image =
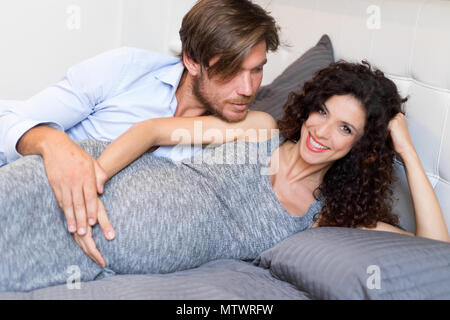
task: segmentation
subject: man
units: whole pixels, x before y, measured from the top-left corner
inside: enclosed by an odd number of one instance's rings
[[[182,46],[181,60],[138,49],[128,48],[116,49],[90,59],[70,68],[63,80],[37,94],[21,105],[2,111],[0,120],[0,165],[13,161],[24,155],[42,155],[47,175],[57,200],[65,215],[69,232],[84,235],[88,224],[92,226],[97,223],[98,193],[102,194],[105,175],[97,161],[76,144],[73,140],[92,139],[112,141],[134,124],[149,118],[170,117],[186,117],[213,114],[227,121],[239,121],[245,119],[249,106],[261,83],[263,66],[266,62],[266,52],[276,50],[279,44],[278,29],[273,18],[259,6],[248,0],[199,0],[183,19],[180,35]],[[167,147],[162,147],[153,152],[157,156],[167,156],[173,159],[180,159],[187,154]]]

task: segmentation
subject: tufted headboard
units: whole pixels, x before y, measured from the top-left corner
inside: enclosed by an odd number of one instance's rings
[[[450,0],[389,0],[381,1],[347,0],[343,1],[327,0],[281,0],[263,1],[258,2],[272,12],[282,28],[282,38],[289,45],[270,57],[266,75],[269,79],[302,53],[315,44],[322,34],[329,34],[334,47],[335,58],[351,61],[360,61],[364,58],[381,70],[397,84],[402,95],[410,97],[405,108],[410,133],[421,161],[438,197],[448,229],[450,228]],[[396,160],[395,171],[398,180],[395,185],[395,201],[394,210],[400,217],[400,224],[409,231],[415,231],[415,227],[412,203],[406,178],[401,162]]]

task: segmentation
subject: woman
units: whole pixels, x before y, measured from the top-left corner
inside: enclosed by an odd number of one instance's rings
[[[286,116],[280,121],[281,137],[277,134],[277,123],[265,113],[250,112],[244,122],[229,124],[215,117],[154,119],[135,125],[126,133],[108,146],[104,143],[87,142],[82,145],[97,158],[110,179],[102,197],[107,210],[101,210],[98,217],[102,230],[95,228],[82,237],[75,235],[76,241],[100,266],[92,262],[82,253],[62,226],[64,222],[45,177],[43,168],[26,182],[27,188],[17,187],[40,160],[35,158],[11,165],[22,166],[21,170],[0,170],[0,181],[9,181],[8,188],[0,185],[0,192],[14,190],[11,198],[1,200],[0,206],[7,212],[0,227],[0,291],[27,290],[66,282],[65,268],[76,264],[81,270],[82,280],[87,281],[102,277],[106,270],[118,273],[162,273],[191,268],[214,259],[227,258],[250,260],[290,235],[312,227],[332,225],[404,232],[396,226],[397,220],[390,212],[389,198],[391,193],[393,150],[397,151],[404,161],[416,210],[417,235],[447,241],[449,237],[437,200],[413,148],[401,110],[402,101],[394,84],[379,71],[372,71],[368,64],[354,64],[339,62],[319,72],[313,80],[305,85],[302,94],[290,96],[286,106]],[[204,144],[229,142],[193,158],[179,163],[149,155],[138,157],[153,146],[177,144],[181,139],[184,144]],[[117,234],[113,242],[102,237],[112,231],[113,225]],[[195,134],[200,123],[205,134]],[[37,197],[36,201],[23,201],[24,197]],[[104,257],[98,257],[97,247]],[[134,165],[125,167],[136,158]]]

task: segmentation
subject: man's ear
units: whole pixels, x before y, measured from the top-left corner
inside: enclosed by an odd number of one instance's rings
[[[201,70],[201,66],[192,59],[185,53],[183,53],[183,61],[184,65],[188,71],[191,76],[196,76],[200,74]]]

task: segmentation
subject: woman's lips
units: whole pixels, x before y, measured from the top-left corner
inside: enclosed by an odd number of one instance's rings
[[[314,152],[317,153],[322,153],[328,150],[328,148],[326,149],[320,149],[315,147],[311,144],[310,139],[312,139],[318,144],[320,144],[312,138],[311,134],[309,133],[308,132],[308,136],[306,140],[306,144],[308,148],[309,149]]]

